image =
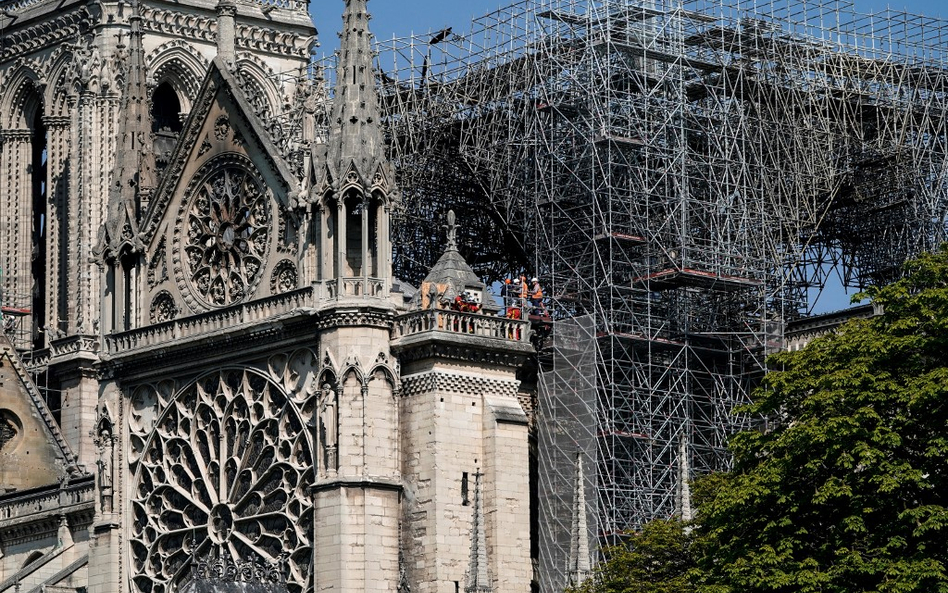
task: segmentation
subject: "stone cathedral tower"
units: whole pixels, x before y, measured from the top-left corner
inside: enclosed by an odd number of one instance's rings
[[[457,251],[455,217],[449,213],[446,252],[418,290],[393,278],[389,216],[398,196],[393,168],[385,156],[365,0],[345,0],[336,89],[325,133],[318,132],[319,86],[307,76],[308,54],[315,32],[302,5],[251,1],[19,2],[0,15],[4,39],[1,167],[3,303],[17,313],[0,347],[0,590],[165,593],[239,579],[250,589],[309,591],[527,592],[531,579],[526,415],[520,403],[516,370],[532,351],[527,323],[497,317],[483,286]],[[455,312],[439,305],[466,290],[486,302],[482,313]]]

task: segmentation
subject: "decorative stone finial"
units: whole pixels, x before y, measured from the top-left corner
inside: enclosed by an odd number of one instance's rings
[[[447,239],[446,250],[457,250],[456,231],[457,231],[455,214],[453,210],[449,210],[447,214],[447,225],[444,226],[447,230]]]
[[[689,479],[690,481],[690,469],[688,459],[688,444],[687,431],[685,430],[682,434],[679,445],[679,481],[677,501],[678,505],[678,512],[680,519],[684,522],[690,522],[693,517]]]
[[[121,112],[123,116],[119,124],[114,171],[108,199],[105,241],[94,250],[108,258],[117,256],[124,247],[131,247],[133,251],[140,251],[143,247],[138,236],[137,217],[143,202],[155,186],[155,161],[151,136],[150,96],[147,87],[145,58],[142,25],[138,0],[133,0],[131,6],[130,25],[127,54],[117,75],[124,83]],[[120,55],[125,53],[124,39],[120,38],[117,49]]]
[[[329,164],[341,178],[346,177],[346,171],[352,169],[366,181],[372,179],[379,164],[387,161],[384,152],[384,143],[380,125],[381,118],[372,59],[374,55],[368,23],[367,0],[347,0],[344,12],[338,63],[335,94],[331,117],[331,134],[328,149]]]

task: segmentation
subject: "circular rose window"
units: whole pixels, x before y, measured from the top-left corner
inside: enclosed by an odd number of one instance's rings
[[[262,182],[252,171],[249,164],[231,156],[225,164],[212,162],[199,173],[189,190],[189,196],[183,215],[183,228],[175,229],[179,249],[183,250],[183,269],[192,297],[205,307],[219,307],[239,303],[249,295],[260,279],[270,239],[270,207],[268,195]]]
[[[167,593],[175,591],[192,578],[193,564],[203,559],[226,556],[237,561],[277,566],[283,571],[289,593],[302,593],[311,583],[313,511],[309,489],[313,482],[312,456],[303,415],[277,385],[258,373],[245,369],[227,369],[207,374],[176,394],[156,422],[136,463],[130,513],[133,593]]]

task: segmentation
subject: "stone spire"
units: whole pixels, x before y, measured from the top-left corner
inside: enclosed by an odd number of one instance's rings
[[[590,576],[591,568],[586,510],[585,487],[585,479],[582,460],[582,451],[578,451],[577,454],[573,501],[568,572],[569,585],[578,586]]]
[[[390,233],[391,204],[397,199],[394,170],[385,157],[380,124],[380,111],[372,65],[373,56],[368,25],[367,0],[346,0],[337,69],[336,87],[329,127],[330,132],[327,144],[314,143],[312,160],[316,168],[315,183],[310,191],[310,200],[317,201],[321,227],[329,230],[321,234],[319,252],[323,254],[318,279],[327,280],[331,298],[345,298],[370,296],[388,300],[391,286],[392,248]],[[360,229],[349,228],[350,222],[358,222]]]
[[[155,163],[151,135],[150,103],[148,93],[144,52],[138,0],[132,0],[127,55],[124,66],[126,84],[124,89],[116,150],[116,158],[109,198],[106,228],[108,239],[107,247],[115,256],[125,242],[139,248],[137,220],[142,203],[146,201],[155,185]],[[120,38],[116,55],[121,56],[125,50]]]
[[[685,522],[690,522],[693,518],[690,489],[690,469],[688,459],[688,441],[686,431],[683,431],[679,445],[679,478],[677,502],[679,518]]]
[[[482,475],[478,470],[475,474],[475,482],[471,539],[470,563],[466,577],[465,593],[493,593],[488,566],[486,539],[486,534],[481,496],[481,479]]]
[[[355,170],[364,186],[369,187],[378,166],[385,162],[383,138],[380,126],[380,111],[372,63],[373,54],[368,23],[367,0],[347,0],[344,13],[335,94],[331,118],[331,135],[329,141],[327,159],[334,181],[338,184],[347,183],[343,178],[350,167]]]

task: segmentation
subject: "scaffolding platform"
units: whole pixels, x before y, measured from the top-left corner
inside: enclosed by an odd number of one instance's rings
[[[613,231],[614,232],[601,233],[594,236],[594,241],[601,242],[614,241],[622,245],[633,246],[640,246],[646,244],[647,241],[644,237],[621,232]]]
[[[603,340],[610,339],[617,339],[631,346],[633,350],[641,351],[660,350],[670,351],[677,350],[685,347],[685,343],[678,341],[660,337],[652,337],[639,333],[605,331],[601,331],[596,334],[597,339]]]
[[[631,283],[633,288],[643,288],[653,291],[660,291],[684,287],[700,288],[714,291],[729,292],[760,287],[763,283],[755,279],[685,268],[669,268],[648,275],[632,279]]]
[[[538,113],[555,113],[567,117],[575,117],[581,114],[581,110],[579,106],[571,103],[553,103],[541,101],[536,104],[536,109]]]
[[[609,429],[603,428],[602,430],[598,431],[597,436],[601,438],[612,437],[635,438],[633,439],[652,440],[650,435],[638,432],[632,432],[613,429]]]
[[[593,139],[594,144],[601,146],[610,144],[622,147],[637,148],[645,147],[647,144],[646,140],[640,137],[624,136],[609,134],[601,134]]]

